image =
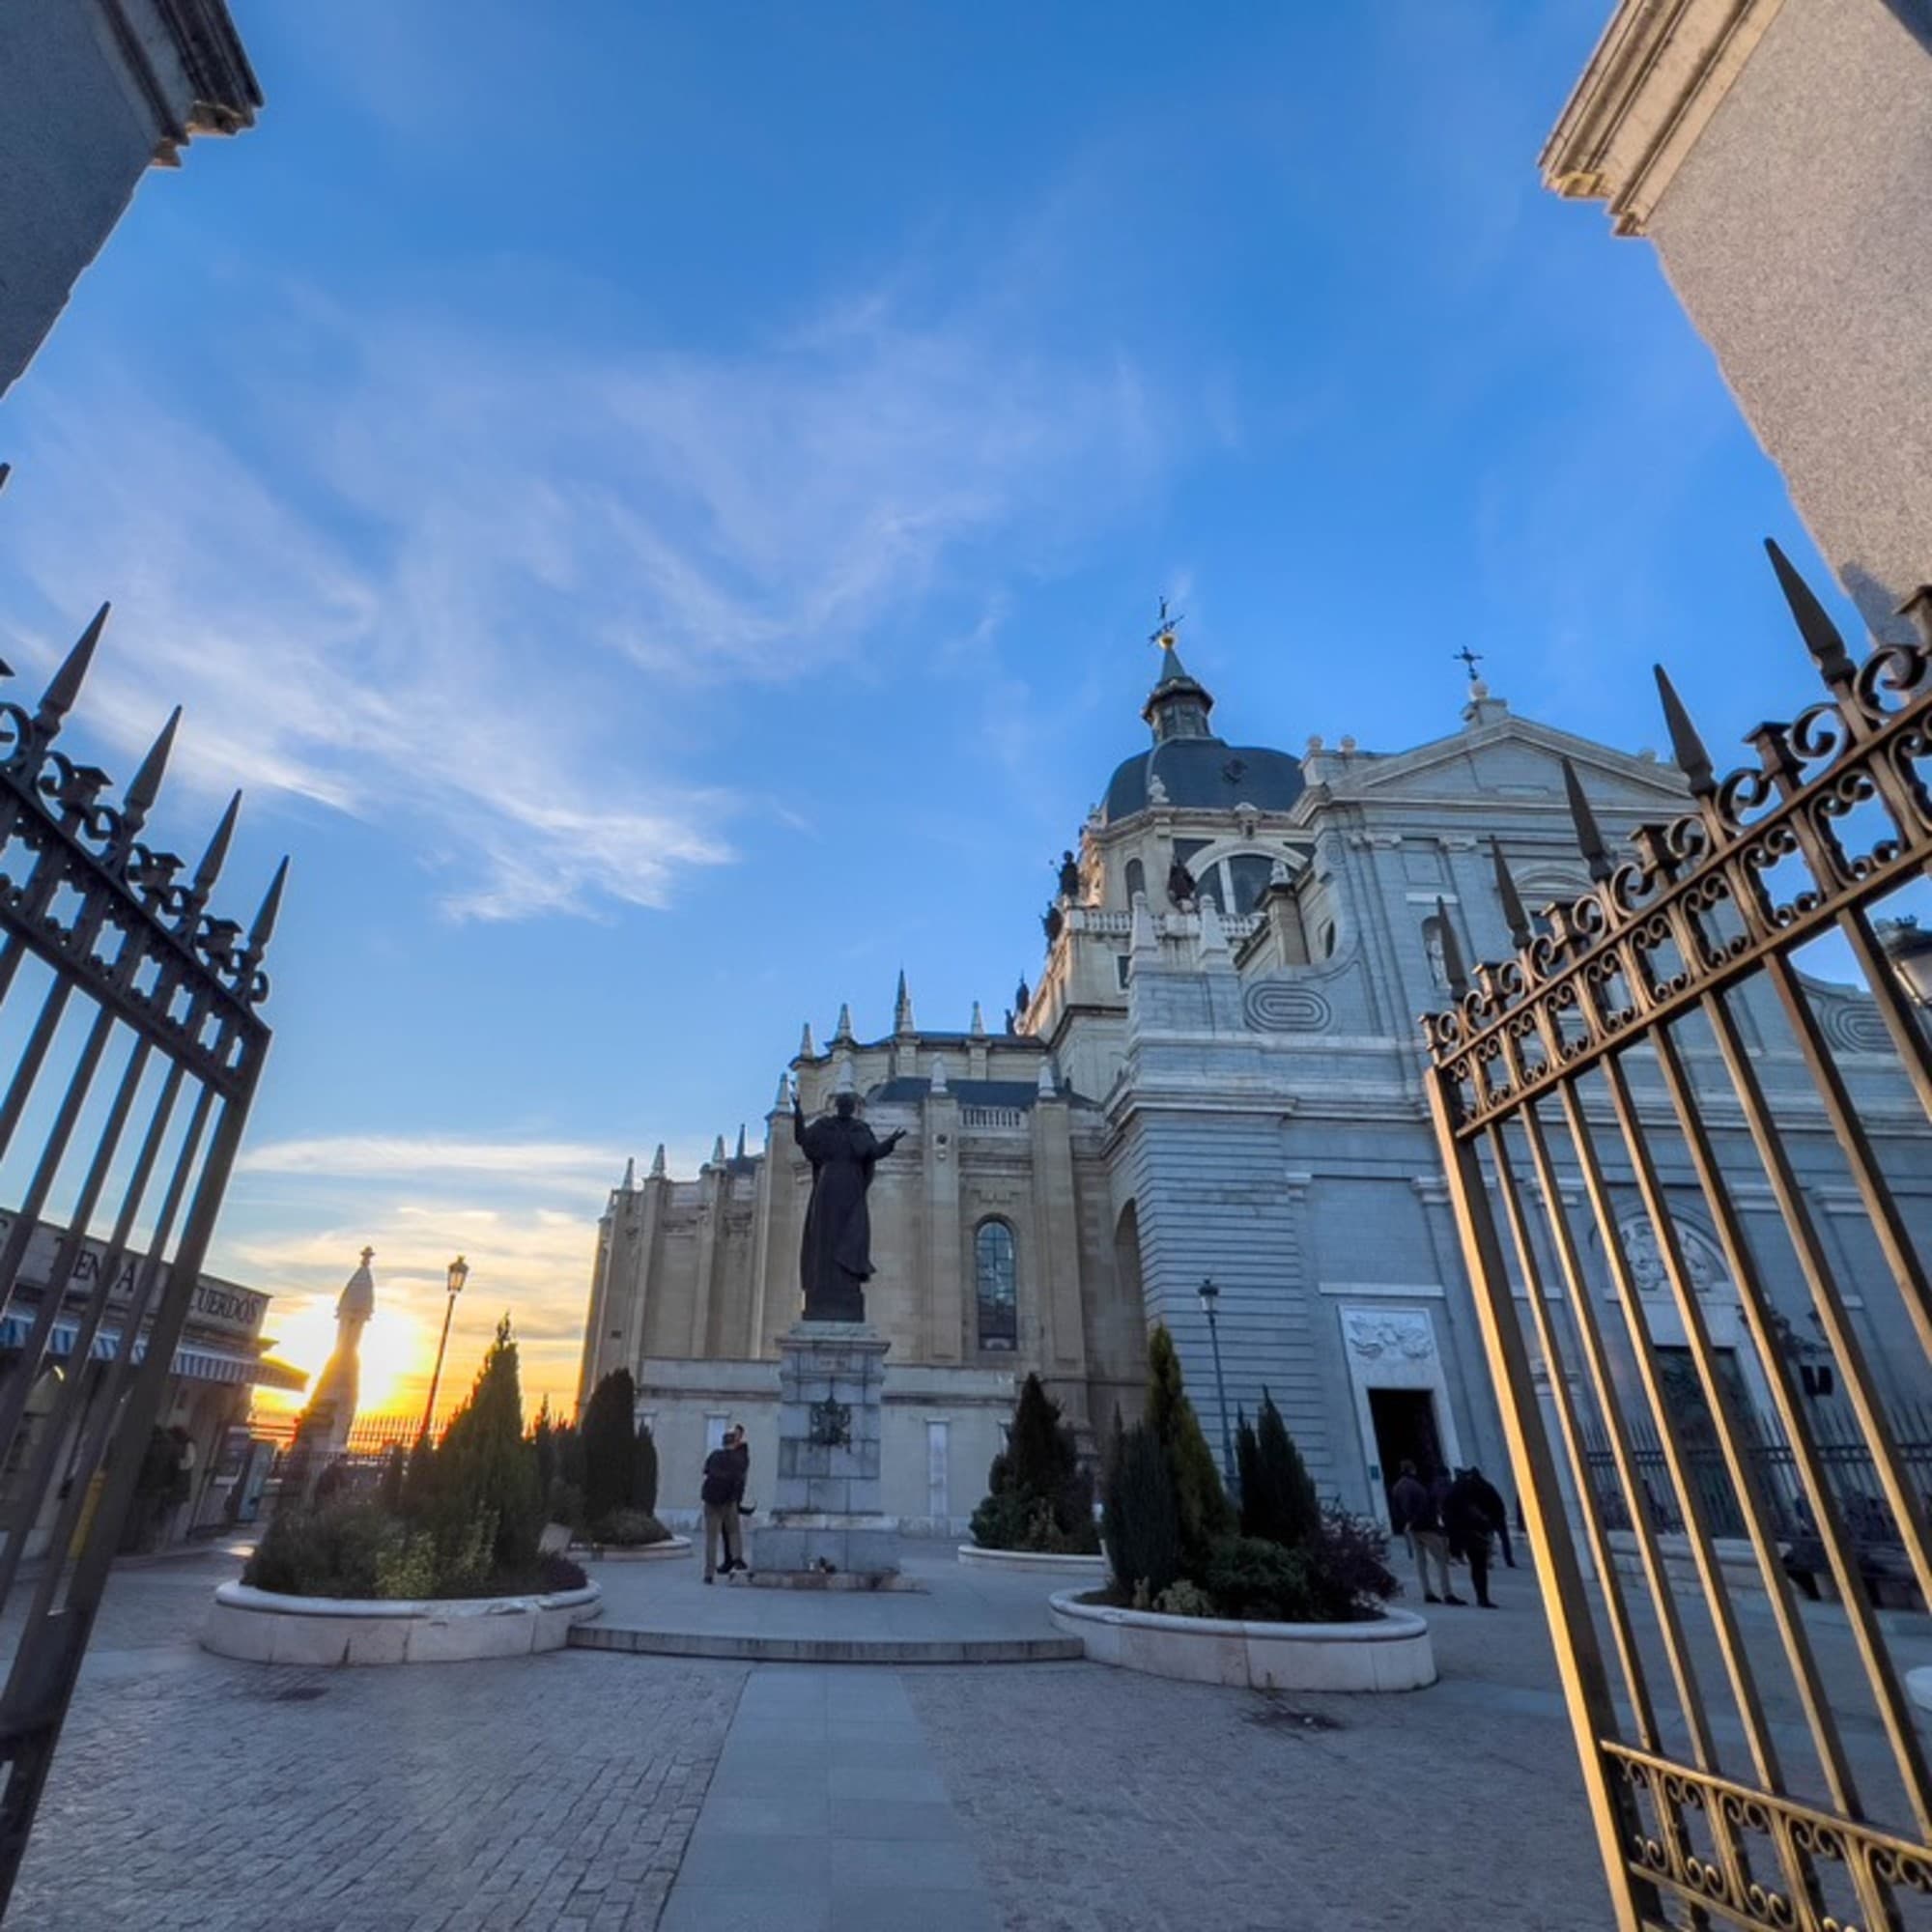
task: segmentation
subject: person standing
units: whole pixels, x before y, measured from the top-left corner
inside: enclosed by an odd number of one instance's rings
[[[727,1577],[739,1564],[738,1503],[742,1497],[750,1455],[742,1443],[742,1430],[728,1429],[719,1448],[708,1454],[703,1468],[701,1494],[704,1517],[704,1583],[711,1583],[720,1567]],[[721,1543],[724,1550],[722,1567],[718,1561]]]
[[[1451,1591],[1448,1565],[1448,1547],[1435,1494],[1419,1478],[1413,1461],[1404,1461],[1390,1498],[1394,1530],[1406,1536],[1417,1568],[1425,1603],[1460,1605],[1463,1602]],[[1431,1587],[1431,1563],[1439,1580],[1439,1591]]]
[[[1493,1522],[1483,1492],[1495,1493],[1473,1467],[1460,1472],[1449,1489],[1442,1516],[1451,1552],[1467,1561],[1478,1606],[1496,1607],[1489,1595],[1488,1580]]]
[[[1482,1474],[1477,1467],[1472,1464],[1466,1473],[1473,1481],[1478,1498],[1491,1520],[1499,1543],[1505,1567],[1517,1568],[1513,1551],[1507,1509],[1502,1494]]]

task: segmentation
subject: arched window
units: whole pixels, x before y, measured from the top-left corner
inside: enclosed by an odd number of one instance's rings
[[[1145,868],[1142,861],[1137,858],[1128,860],[1125,868],[1124,882],[1127,903],[1130,909],[1136,896],[1144,895],[1146,891]]]
[[[1002,1220],[986,1220],[980,1225],[975,1235],[975,1259],[979,1347],[983,1350],[1014,1350],[1017,1342],[1015,1249],[1011,1229]]]

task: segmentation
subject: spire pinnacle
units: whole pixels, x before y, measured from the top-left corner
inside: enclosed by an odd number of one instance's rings
[[[747,1135],[746,1124],[741,1122],[737,1136],[735,1154],[736,1159],[741,1161],[747,1158]]]
[[[854,1037],[849,1008],[849,1003],[841,1003],[834,1036],[834,1044],[852,1041]]]
[[[980,1001],[975,1000],[972,1006],[970,1028],[971,1035],[976,1037],[984,1037],[987,1031]]]
[[[125,796],[124,824],[137,829],[145,819],[157,794],[183,714],[181,706],[177,705],[129,783]]]
[[[720,1133],[715,1140],[710,1165],[714,1167],[723,1167],[726,1158],[724,1135]]]
[[[665,1144],[659,1143],[656,1147],[650,1171],[650,1178],[658,1179],[667,1179],[667,1151]]]
[[[798,1058],[810,1060],[817,1058],[817,1051],[813,1037],[810,1023],[808,1018],[803,1027]]]
[[[51,678],[32,722],[49,740],[58,733],[62,723],[77,697],[112,606],[104,602]]]
[[[213,889],[224,863],[233,835],[242,795],[238,789],[232,796],[193,877],[193,893],[204,902]]]
[[[895,996],[895,1034],[908,1034],[915,1030],[913,1009],[905,972],[902,966],[898,974]]]
[[[773,1111],[781,1113],[789,1110],[791,1102],[791,1094],[788,1069],[781,1069],[779,1076]]]
[[[1519,951],[1526,950],[1532,942],[1534,935],[1532,926],[1514,880],[1508,868],[1498,840],[1492,837],[1491,844],[1496,884],[1511,940]]]
[[[627,1195],[636,1190],[636,1157],[627,1157],[619,1191]]]
[[[1801,574],[1796,569],[1774,539],[1765,538],[1764,545],[1784,596],[1804,643],[1829,685],[1849,682],[1857,669],[1845,647],[1842,637]]]
[[[1708,752],[1663,667],[1654,665],[1654,673],[1672,746],[1673,758],[1684,774],[1693,795],[1700,798],[1712,795],[1716,789],[1715,775]]]
[[[1569,806],[1579,849],[1585,860],[1592,881],[1601,882],[1611,877],[1614,867],[1593,810],[1572,761],[1566,757],[1561,761]]]

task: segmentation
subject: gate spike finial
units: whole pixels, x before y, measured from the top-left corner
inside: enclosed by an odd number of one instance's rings
[[[1491,842],[1496,883],[1512,943],[1520,951],[1526,950],[1533,941],[1534,933],[1524,906],[1503,856],[1499,841],[1492,837]]]
[[[204,901],[217,880],[225,860],[235,828],[242,794],[239,789],[233,795],[218,824],[193,878],[193,892]]]
[[[1857,669],[1845,647],[1843,639],[1816,596],[1775,540],[1767,537],[1763,542],[1784,596],[1804,641],[1829,685],[1849,681]]]
[[[56,671],[42,699],[34,723],[49,738],[58,732],[61,724],[77,697],[95,650],[111,610],[110,604],[104,602]]]
[[[10,463],[0,462],[0,492],[4,490],[11,475],[12,468]]]
[[[127,814],[137,822],[144,820],[158,792],[183,713],[181,706],[177,705],[128,787],[125,801]]]
[[[1459,1001],[1466,997],[1471,989],[1458,939],[1444,900],[1439,895],[1436,899],[1436,916],[1442,943],[1443,970],[1452,996]]]
[[[1672,746],[1673,757],[1688,781],[1692,795],[1700,798],[1714,795],[1716,788],[1714,769],[1706,748],[1664,668],[1657,664],[1654,673]]]
[[[278,916],[289,867],[289,858],[285,855],[278,865],[248,934],[248,950],[258,956],[265,952],[271,937]]]
[[[1566,756],[1561,761],[1569,806],[1579,849],[1586,862],[1590,877],[1595,882],[1601,882],[1612,876],[1614,867],[1601,831],[1573,763]]]

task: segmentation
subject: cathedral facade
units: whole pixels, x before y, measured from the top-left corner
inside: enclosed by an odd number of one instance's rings
[[[773,1467],[779,1336],[798,1318],[798,1251],[810,1174],[792,1138],[790,1082],[809,1118],[851,1091],[875,1133],[905,1136],[875,1173],[867,1316],[890,1339],[884,1449],[886,1505],[910,1529],[958,1530],[981,1493],[1020,1376],[1037,1370],[1092,1450],[1139,1408],[1150,1324],[1169,1326],[1211,1442],[1228,1420],[1272,1394],[1324,1495],[1382,1519],[1400,1461],[1484,1465],[1506,1484],[1507,1456],[1424,1098],[1419,1014],[1448,1003],[1447,956],[1499,958],[1511,952],[1495,868],[1499,853],[1531,906],[1579,895],[1589,885],[1565,792],[1568,760],[1610,840],[1686,810],[1688,791],[1676,768],[1520,718],[1473,680],[1457,732],[1393,754],[1311,740],[1303,755],[1227,743],[1168,633],[1162,673],[1143,711],[1151,742],[1119,765],[1063,868],[1040,979],[1000,1028],[922,1029],[902,980],[890,1037],[860,1040],[845,1014],[821,1047],[808,1030],[753,1151],[718,1150],[695,1180],[627,1173],[600,1224],[580,1398],[610,1369],[628,1367],[660,1447],[664,1513],[677,1520],[696,1503],[698,1466],[730,1420],[749,1426],[755,1471]],[[1932,1144],[1864,995],[1813,981],[1807,985],[1907,1209],[1932,1226]],[[1798,1063],[1768,1015],[1742,1009],[1768,1090],[1788,1097],[1789,1145],[1849,1279],[1882,1264]],[[1715,1337],[1753,1399],[1764,1381],[1688,1169],[1665,1176]],[[1780,1253],[1768,1187],[1740,1192],[1791,1321],[1774,1345],[1815,1353],[1797,1268]],[[1663,1352],[1684,1351],[1633,1189],[1627,1238]],[[1875,1359],[1905,1360],[1877,1307],[1865,1319]],[[1584,1261],[1609,1293],[1602,1255]]]

